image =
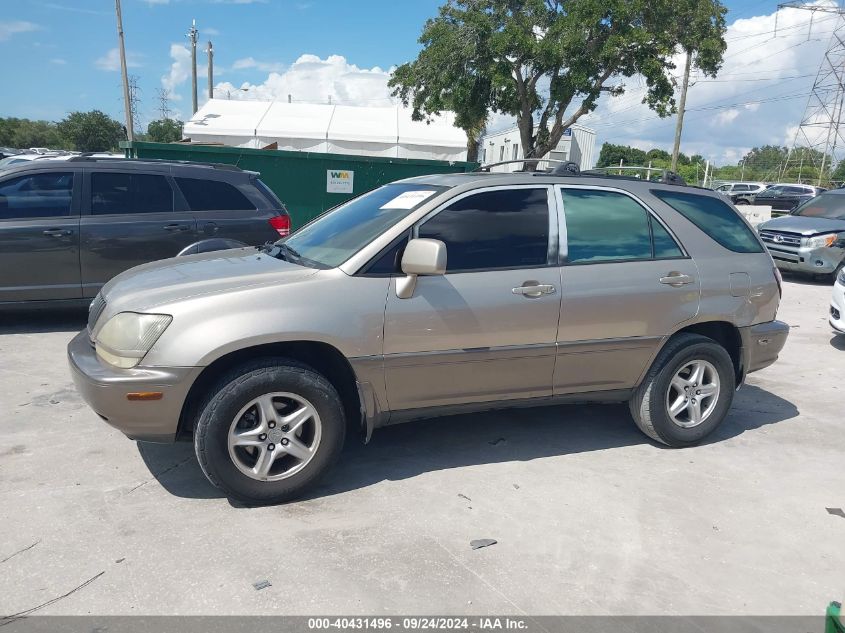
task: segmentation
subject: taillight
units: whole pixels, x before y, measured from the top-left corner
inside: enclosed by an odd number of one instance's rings
[[[774,273],[777,283],[779,295],[782,299],[782,276],[779,269],[775,266],[773,269]]]
[[[280,216],[275,216],[269,219],[269,223],[277,232],[281,237],[287,237],[290,233],[291,224],[290,223],[290,215],[278,215]]]

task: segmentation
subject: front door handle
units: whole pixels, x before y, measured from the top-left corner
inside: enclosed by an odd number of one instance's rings
[[[555,286],[548,284],[540,284],[535,281],[525,281],[522,286],[513,288],[512,293],[516,295],[519,295],[530,298],[536,298],[544,295],[556,293]]]
[[[693,278],[690,276],[676,271],[672,271],[666,276],[659,279],[659,283],[676,287],[680,287],[694,282]]]
[[[182,224],[168,224],[163,227],[164,230],[169,231],[185,231],[189,230],[188,225]]]
[[[46,236],[59,237],[63,237],[72,235],[73,231],[66,229],[50,229],[42,231],[42,234]]]

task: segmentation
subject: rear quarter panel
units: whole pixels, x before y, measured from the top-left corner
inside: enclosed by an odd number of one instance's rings
[[[694,224],[648,191],[643,193],[643,199],[666,223],[681,241],[684,247],[696,263],[701,283],[701,300],[698,315],[691,321],[684,324],[712,321],[726,321],[740,327],[771,321],[775,318],[780,299],[772,259],[761,243],[761,253],[736,253],[722,246],[703,232]],[[753,229],[741,215],[737,214],[741,221],[756,235]]]

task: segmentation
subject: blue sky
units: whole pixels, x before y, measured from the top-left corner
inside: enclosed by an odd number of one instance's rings
[[[441,0],[122,0],[130,73],[138,77],[141,94],[141,117],[144,124],[157,117],[157,89],[166,85],[173,93],[172,108],[183,117],[189,116],[190,102],[186,32],[194,18],[200,31],[200,52],[209,39],[214,42],[217,92],[236,98],[280,98],[289,93],[298,101],[325,101],[331,93],[336,101],[360,104],[388,104],[384,83],[391,67],[413,58],[420,47],[416,41],[426,18],[435,15]],[[100,109],[117,118],[122,118],[122,96],[116,62],[117,38],[112,0],[4,0],[0,20],[0,86],[0,115],[58,120],[72,110]],[[734,0],[726,2],[729,9],[728,21],[738,27],[729,33],[729,55],[742,59],[746,75],[760,66],[746,63],[747,53],[736,47],[750,41],[761,52],[771,49],[767,33],[777,2],[768,0]],[[603,107],[585,123],[597,125],[600,140],[666,144],[668,121],[652,121],[656,127],[643,129],[635,118],[640,108],[636,100],[624,108],[633,122],[615,130],[607,118],[620,108]],[[768,59],[772,81],[780,79],[790,66],[802,66],[801,74],[816,72],[820,46],[812,45],[796,49],[801,55],[784,61]],[[704,104],[725,93],[728,82],[691,89],[692,105],[700,92]],[[776,134],[787,135],[786,123],[800,116],[804,104],[779,103],[777,112],[787,112]],[[763,126],[758,138],[733,139],[735,152],[775,137]],[[796,38],[807,37],[802,25],[810,16],[793,17]],[[717,111],[724,125],[735,124],[745,113],[723,115],[725,108]],[[749,84],[731,86],[735,93],[748,92]],[[804,77],[795,80],[802,88],[813,81]],[[742,77],[726,63],[728,77]],[[204,67],[206,56],[201,51],[197,62]],[[751,110],[757,112],[773,110],[766,105]],[[200,93],[205,91],[205,78],[200,78]],[[654,118],[644,109],[641,119]],[[758,40],[745,38],[760,32]],[[692,131],[690,143],[697,142]]]

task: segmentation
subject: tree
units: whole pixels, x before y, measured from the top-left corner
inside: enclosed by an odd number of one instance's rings
[[[73,112],[58,123],[57,127],[60,134],[66,140],[78,151],[87,152],[102,152],[117,149],[120,141],[125,137],[125,131],[121,124],[99,110],[93,110],[89,112]]]
[[[0,118],[0,146],[5,146],[17,148],[44,147],[55,149],[62,149],[68,146],[59,135],[56,125],[52,122],[13,118]]]
[[[645,164],[646,160],[646,152],[634,147],[604,143],[601,148],[596,166],[599,167],[617,166],[621,163],[625,166],[641,166]]]
[[[541,157],[557,146],[564,131],[581,117],[595,109],[602,92],[615,96],[625,93],[621,78],[642,75],[648,88],[643,101],[664,117],[672,112],[675,105],[671,73],[675,68],[672,58],[679,48],[697,42],[699,70],[713,76],[719,68],[724,47],[725,9],[719,0],[447,0],[437,16],[427,21],[419,41],[424,47],[415,61],[399,66],[390,81],[394,94],[413,107],[413,116],[418,120],[451,108],[457,115],[456,124],[469,133],[492,112],[516,116],[525,157]],[[701,16],[690,23],[690,15]]]
[[[183,122],[169,118],[163,118],[152,122],[148,125],[147,132],[149,139],[154,142],[165,143],[175,142],[181,140],[182,134]]]

